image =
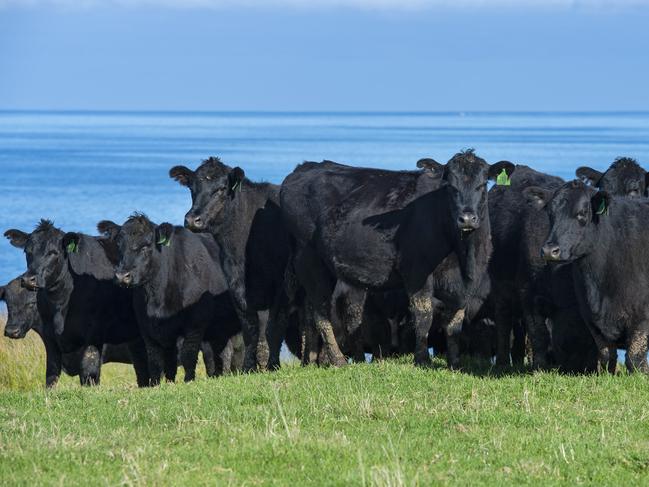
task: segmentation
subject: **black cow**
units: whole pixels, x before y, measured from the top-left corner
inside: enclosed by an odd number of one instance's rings
[[[285,314],[287,305],[284,290],[284,279],[289,250],[288,236],[283,227],[279,207],[279,187],[268,183],[255,183],[246,178],[242,169],[238,167],[232,168],[213,157],[206,160],[194,171],[184,166],[173,167],[169,172],[170,176],[191,191],[192,205],[185,218],[185,226],[194,232],[208,232],[212,234],[221,248],[220,262],[233,297],[236,309],[242,323],[246,353],[243,370],[250,371],[259,366],[279,367],[279,353],[287,321]]]
[[[112,281],[112,265],[108,255],[116,251],[108,240],[76,233],[64,233],[47,220],[42,220],[31,234],[13,229],[4,233],[12,245],[24,249],[29,270],[22,276],[22,284],[31,290],[38,292],[38,305],[43,324],[46,347],[52,338],[56,346],[49,350],[46,384],[50,386],[55,384],[61,372],[61,354],[75,352],[82,348],[79,376],[83,385],[99,384],[103,344],[128,344],[134,364],[138,385],[142,386],[149,382],[145,351],[136,324],[131,292],[115,286]]]
[[[495,187],[490,190],[490,212],[494,250],[489,269],[493,286],[491,300],[493,305],[498,338],[497,364],[502,366],[510,364],[510,333],[514,331],[514,346],[511,350],[512,362],[516,365],[522,366],[525,354],[525,329],[528,334],[532,347],[532,365],[538,368],[551,367],[554,359],[561,370],[568,372],[582,372],[591,370],[595,363],[597,351],[584,322],[579,316],[570,271],[549,269],[538,250],[546,237],[550,224],[546,213],[528,204],[523,191],[529,186],[538,186],[548,189],[556,189],[564,183],[562,179],[539,172],[523,165],[517,165],[508,188]]]
[[[135,307],[138,324],[146,345],[151,385],[158,384],[163,370],[169,378],[168,369],[175,365],[176,342],[179,336],[184,338],[180,355],[186,382],[194,379],[198,353],[201,343],[204,339],[213,343],[214,353],[220,353],[226,346],[229,339],[240,332],[240,325],[233,308],[228,287],[219,264],[220,247],[211,236],[195,234],[181,227],[175,227],[168,223],[156,225],[142,214],[135,214],[121,226],[109,221],[103,221],[98,224],[98,230],[118,246],[119,262],[114,273],[115,279],[121,286],[133,288]]]
[[[487,179],[494,179],[502,170],[510,174],[514,165],[506,161],[490,165],[470,151],[456,154],[445,166],[430,159],[419,161],[418,166],[427,169],[423,171],[390,171],[351,167],[328,161],[320,163],[304,162],[283,181],[280,197],[283,217],[294,240],[293,258],[296,273],[314,310],[315,324],[323,339],[332,363],[338,366],[347,363],[336,342],[330,320],[330,305],[343,296],[348,303],[349,331],[361,324],[367,290],[380,291],[404,288],[408,295],[410,313],[414,318],[416,334],[415,362],[419,364],[429,364],[428,335],[434,312],[446,307],[434,294],[437,276],[433,275],[442,262],[454,253],[457,265],[448,264],[449,275],[458,271],[461,282],[450,287],[463,289],[460,293],[451,292],[449,329],[460,330],[466,309],[474,295],[481,291],[488,257],[483,252],[490,252],[489,219],[487,208]],[[449,286],[441,285],[442,292],[449,292]]]
[[[618,157],[605,172],[601,172],[586,166],[579,167],[576,172],[576,176],[584,182],[615,195],[632,197],[645,196],[649,182],[649,173],[639,166],[636,160],[628,157]]]
[[[610,347],[627,345],[627,369],[649,372],[647,365],[647,339],[649,332],[649,262],[647,251],[649,216],[647,201],[613,196],[605,191],[598,191],[578,181],[572,181],[555,191],[534,187],[527,188],[524,193],[536,206],[547,208],[551,222],[551,230],[541,250],[545,260],[560,264],[572,262],[573,278],[582,316],[588,324],[600,354],[600,366],[605,367],[610,366]]]
[[[0,300],[5,300],[8,314],[4,332],[5,336],[14,339],[23,339],[29,331],[33,330],[42,340],[46,354],[46,377],[51,376],[54,366],[51,354],[55,354],[58,346],[52,333],[48,333],[45,323],[40,314],[38,304],[38,296],[43,294],[28,289],[21,285],[22,276],[19,276],[0,288]],[[102,363],[120,363],[133,364],[129,347],[123,344],[118,345],[104,344],[102,352]],[[79,375],[83,350],[83,348],[73,352],[61,354],[62,371],[71,376]]]

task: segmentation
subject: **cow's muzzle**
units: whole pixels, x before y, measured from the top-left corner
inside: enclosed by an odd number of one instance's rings
[[[561,261],[561,251],[560,246],[552,242],[549,242],[544,245],[541,250],[541,254],[543,258],[547,261]]]
[[[4,333],[5,336],[12,339],[19,339],[23,338],[26,334],[26,332],[21,329],[21,327],[9,325],[8,324],[5,328]]]
[[[39,289],[39,286],[37,280],[37,276],[33,275],[26,275],[21,278],[21,283],[22,287],[26,288],[26,289],[34,291]]]
[[[200,216],[190,215],[186,215],[185,220],[185,227],[193,231],[202,231],[205,227],[204,223]]]
[[[470,232],[479,228],[480,224],[480,220],[476,214],[471,212],[463,212],[458,218],[457,224],[459,229],[463,232]]]
[[[115,280],[118,285],[122,286],[127,287],[131,285],[133,281],[133,278],[131,272],[126,271],[128,272],[116,272],[115,275]]]

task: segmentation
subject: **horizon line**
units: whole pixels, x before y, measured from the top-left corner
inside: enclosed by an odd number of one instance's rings
[[[0,108],[0,113],[4,114],[11,113],[23,113],[44,114],[48,113],[75,114],[203,114],[207,115],[214,114],[250,114],[273,115],[283,114],[290,115],[316,115],[320,114],[343,115],[459,115],[504,114],[520,115],[529,114],[566,114],[585,115],[608,114],[649,114],[649,109],[633,110],[245,110],[212,110],[190,109],[42,109],[38,108],[20,109]]]

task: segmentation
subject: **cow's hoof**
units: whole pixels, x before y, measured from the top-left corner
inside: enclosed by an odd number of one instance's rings
[[[415,356],[414,363],[414,365],[418,367],[429,368],[432,366],[432,362],[429,355],[425,355],[427,356]]]
[[[348,365],[348,362],[346,358],[342,356],[336,356],[338,357],[333,357],[330,362],[332,366],[337,367],[342,367]]]

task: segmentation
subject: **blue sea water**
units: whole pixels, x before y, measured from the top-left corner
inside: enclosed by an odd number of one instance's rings
[[[155,220],[181,224],[190,203],[190,193],[167,176],[170,167],[179,163],[193,167],[210,155],[220,156],[226,163],[243,167],[250,178],[278,183],[301,161],[329,159],[354,165],[398,169],[413,169],[418,158],[429,157],[444,162],[460,149],[474,147],[480,155],[490,162],[506,159],[567,178],[573,177],[575,168],[585,164],[604,169],[618,156],[630,156],[649,166],[649,113],[246,113],[27,112],[0,112],[0,229],[17,228],[30,231],[40,218],[48,218],[64,229],[95,233],[95,225],[101,218],[122,222],[132,211],[143,211]],[[24,254],[0,239],[0,282],[5,282],[24,271]]]

